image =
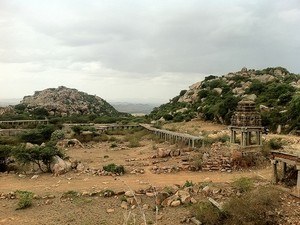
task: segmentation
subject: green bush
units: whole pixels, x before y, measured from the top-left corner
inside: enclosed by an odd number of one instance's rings
[[[224,210],[227,215],[227,219],[225,224],[235,225],[233,224],[246,225],[251,224],[256,225],[260,225],[277,224],[278,215],[275,211],[280,205],[280,195],[278,191],[272,187],[268,186],[269,187],[260,187],[252,191],[246,193],[239,198],[235,197],[231,198],[224,206]]]
[[[45,145],[47,146],[39,146],[27,149],[23,146],[16,147],[13,152],[13,156],[21,163],[26,164],[33,163],[38,166],[41,171],[44,172],[51,172],[51,170],[50,166],[53,160],[54,156],[58,156],[62,158],[64,157],[64,154],[57,148],[53,146]],[[46,169],[43,169],[45,165]]]
[[[37,129],[32,130],[22,134],[21,135],[20,137],[23,142],[27,142],[35,144],[39,144],[39,145],[50,140],[51,136],[55,129],[56,128],[52,125],[41,125],[43,126],[38,126]]]
[[[253,180],[249,178],[245,177],[240,177],[242,178],[236,179],[233,183],[233,187],[240,192],[242,192],[240,193],[251,191],[249,190],[253,189],[254,185]]]
[[[129,140],[129,144],[127,146],[130,148],[134,148],[142,146],[141,145],[138,139],[139,138],[130,138]]]
[[[61,198],[63,199],[72,198],[70,199],[75,198],[76,198],[80,196],[80,193],[76,192],[78,191],[71,190],[69,191],[67,191],[62,194]]]
[[[282,148],[284,144],[282,140],[280,139],[272,138],[271,140],[270,138],[269,144],[270,148],[274,150],[277,150]]]
[[[9,145],[0,145],[0,158],[7,158],[11,156],[13,151],[13,147]]]
[[[208,201],[202,201],[193,205],[191,210],[193,215],[200,221],[204,224],[211,225],[213,225],[220,224],[221,218],[222,216],[220,211]]]
[[[33,193],[28,191],[21,191],[19,190],[15,193],[17,193],[19,199],[18,206],[16,209],[17,210],[24,209],[30,207],[32,204],[33,197]]]
[[[65,135],[63,131],[61,130],[55,130],[51,135],[51,140],[54,141],[63,140],[65,137]]]
[[[108,135],[104,134],[101,134],[100,136],[100,140],[101,142],[105,142],[109,140],[109,139]]]
[[[185,185],[184,183],[183,187],[190,187],[194,186],[193,182],[191,181],[186,180]]]
[[[116,173],[120,174],[124,174],[125,172],[124,166],[122,165],[119,166],[113,163],[111,164],[109,164],[105,166],[103,166],[103,170],[107,171],[108,172]]]
[[[180,97],[184,95],[187,91],[188,90],[181,90],[179,95]]]
[[[163,118],[167,121],[169,121],[173,119],[173,116],[170,114],[167,114],[163,115]]]
[[[115,148],[119,146],[115,143],[112,143],[110,146],[110,148]]]
[[[16,136],[5,137],[1,137],[0,135],[0,145],[19,145],[21,142],[20,138]]]
[[[7,163],[7,158],[11,156],[12,155],[13,147],[8,145],[0,145],[0,172],[4,172],[7,171],[8,161]]]

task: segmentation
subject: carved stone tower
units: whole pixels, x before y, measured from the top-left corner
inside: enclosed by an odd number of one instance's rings
[[[258,111],[256,111],[255,107],[255,103],[252,101],[240,101],[238,104],[237,110],[234,114],[231,119],[231,125],[229,128],[231,132],[230,141],[232,143],[240,143],[241,147],[254,146],[262,146],[262,134],[263,128],[261,125],[261,116]],[[237,133],[241,133],[241,137],[239,140],[237,137]]]

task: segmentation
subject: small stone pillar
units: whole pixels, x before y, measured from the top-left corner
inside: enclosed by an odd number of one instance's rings
[[[299,197],[300,197],[300,165],[296,167],[297,169],[298,174],[297,175],[297,180],[296,191]]]
[[[287,163],[286,162],[282,162],[282,178],[284,179],[286,175],[287,167]]]
[[[278,179],[277,164],[277,160],[271,160],[271,162],[273,166],[273,172],[272,183],[277,184],[278,183]],[[299,176],[299,173],[298,174]]]

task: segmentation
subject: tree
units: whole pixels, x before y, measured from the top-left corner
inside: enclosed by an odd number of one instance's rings
[[[16,159],[20,162],[25,164],[32,163],[36,164],[42,172],[51,172],[51,168],[50,168],[52,161],[53,163],[54,156],[58,156],[62,158],[64,155],[57,147],[49,145],[45,145],[47,146],[39,146],[27,149],[23,146],[20,146],[14,150],[13,154]]]
[[[42,143],[50,140],[52,132],[53,133],[55,129],[56,128],[52,125],[43,125],[41,126],[40,126],[36,129],[29,131],[21,135],[21,140],[25,142],[29,142],[35,144],[42,144]]]

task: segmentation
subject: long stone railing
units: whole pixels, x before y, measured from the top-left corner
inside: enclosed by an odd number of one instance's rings
[[[89,123],[87,124],[63,124],[66,126],[93,126],[98,132],[103,133],[110,130],[127,129],[131,129],[141,127],[153,133],[160,138],[174,143],[176,142],[180,142],[186,144],[190,147],[195,148],[195,144],[201,143],[202,146],[204,138],[201,136],[195,136],[187,134],[169,131],[170,130],[159,129],[155,128],[148,124],[123,125],[121,124],[97,124]]]
[[[85,123],[81,123],[83,124],[77,123],[79,124],[64,124],[64,126],[72,127],[77,126],[91,126],[95,128],[98,132],[102,133],[106,131],[112,130],[125,129],[131,129],[140,127],[141,126],[137,124],[133,125],[129,125],[115,124],[103,124]]]
[[[44,120],[16,120],[4,121],[0,121],[0,125],[19,126],[32,125],[43,124],[47,124],[50,122],[46,119]]]
[[[160,138],[166,140],[173,142],[181,142],[188,145],[190,147],[195,148],[195,144],[201,142],[202,146],[204,138],[201,136],[194,136],[192,135],[175,132],[170,131],[166,130],[160,129],[155,128],[147,124],[140,124],[140,126],[149,131],[153,133]]]

